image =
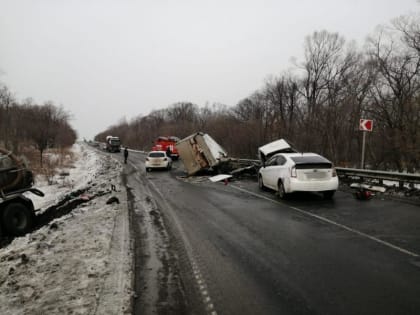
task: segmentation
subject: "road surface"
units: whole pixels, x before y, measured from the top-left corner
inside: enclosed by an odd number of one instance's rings
[[[124,173],[129,192],[133,229],[137,232],[136,287],[137,295],[136,314],[383,314],[420,314],[420,207],[378,198],[365,202],[356,200],[348,193],[338,192],[332,201],[326,201],[316,194],[297,194],[287,201],[279,201],[273,193],[259,191],[256,181],[248,180],[235,181],[226,185],[222,183],[212,183],[205,177],[184,178],[181,162],[174,163],[173,171],[145,172],[143,155],[131,152]]]

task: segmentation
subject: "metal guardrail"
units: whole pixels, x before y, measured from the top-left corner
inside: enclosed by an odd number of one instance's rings
[[[357,177],[362,182],[365,178],[375,180],[377,181],[379,185],[383,185],[383,180],[398,182],[400,188],[402,188],[405,184],[409,184],[411,187],[417,184],[420,184],[420,174],[413,174],[394,172],[360,169],[350,168],[336,167],[336,171],[340,177]],[[237,161],[244,164],[248,164],[247,163],[259,166],[261,162],[259,160],[245,159],[238,159]]]
[[[374,180],[378,180],[377,181],[379,185],[383,185],[383,180],[398,182],[401,189],[407,183],[411,188],[415,185],[420,185],[420,174],[410,174],[406,173],[392,172],[373,170],[360,169],[350,168],[336,167],[337,174],[341,177],[357,177],[361,182],[366,178]],[[243,159],[229,158],[229,160],[234,161],[243,166],[251,166],[253,165],[257,167],[261,166],[261,161],[254,159]],[[129,149],[129,151],[141,153],[146,153],[143,151]]]
[[[336,167],[336,170],[339,176],[350,177],[357,177],[361,180],[366,178],[378,180],[378,184],[382,185],[384,180],[395,181],[399,183],[399,187],[403,188],[404,184],[408,184],[412,186],[416,184],[420,184],[420,174],[410,174],[404,173],[392,172],[373,170],[346,168]]]

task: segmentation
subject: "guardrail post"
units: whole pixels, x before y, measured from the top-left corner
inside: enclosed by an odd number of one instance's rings
[[[362,148],[361,166],[361,169],[364,169],[365,159],[365,149],[366,135],[366,131],[363,131]]]

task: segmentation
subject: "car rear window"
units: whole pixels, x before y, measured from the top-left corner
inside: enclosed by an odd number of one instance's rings
[[[149,152],[149,157],[164,157],[165,155],[164,153],[160,152],[151,152],[150,154]]]
[[[295,157],[291,157],[291,158],[296,165],[296,169],[310,169],[317,168],[315,169],[328,168],[332,168],[332,163],[328,160],[325,158],[321,156],[299,156]]]

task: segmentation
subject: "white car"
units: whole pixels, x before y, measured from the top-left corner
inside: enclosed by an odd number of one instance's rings
[[[151,151],[146,158],[145,164],[146,170],[146,171],[150,171],[155,168],[164,168],[168,170],[172,169],[172,161],[170,157],[168,157],[165,151]]]
[[[267,187],[276,191],[281,199],[286,198],[287,194],[300,191],[309,192],[322,192],[325,199],[331,199],[338,188],[338,178],[335,169],[330,161],[320,155],[312,153],[276,153],[268,158],[268,159],[259,170],[258,181],[260,189]]]

